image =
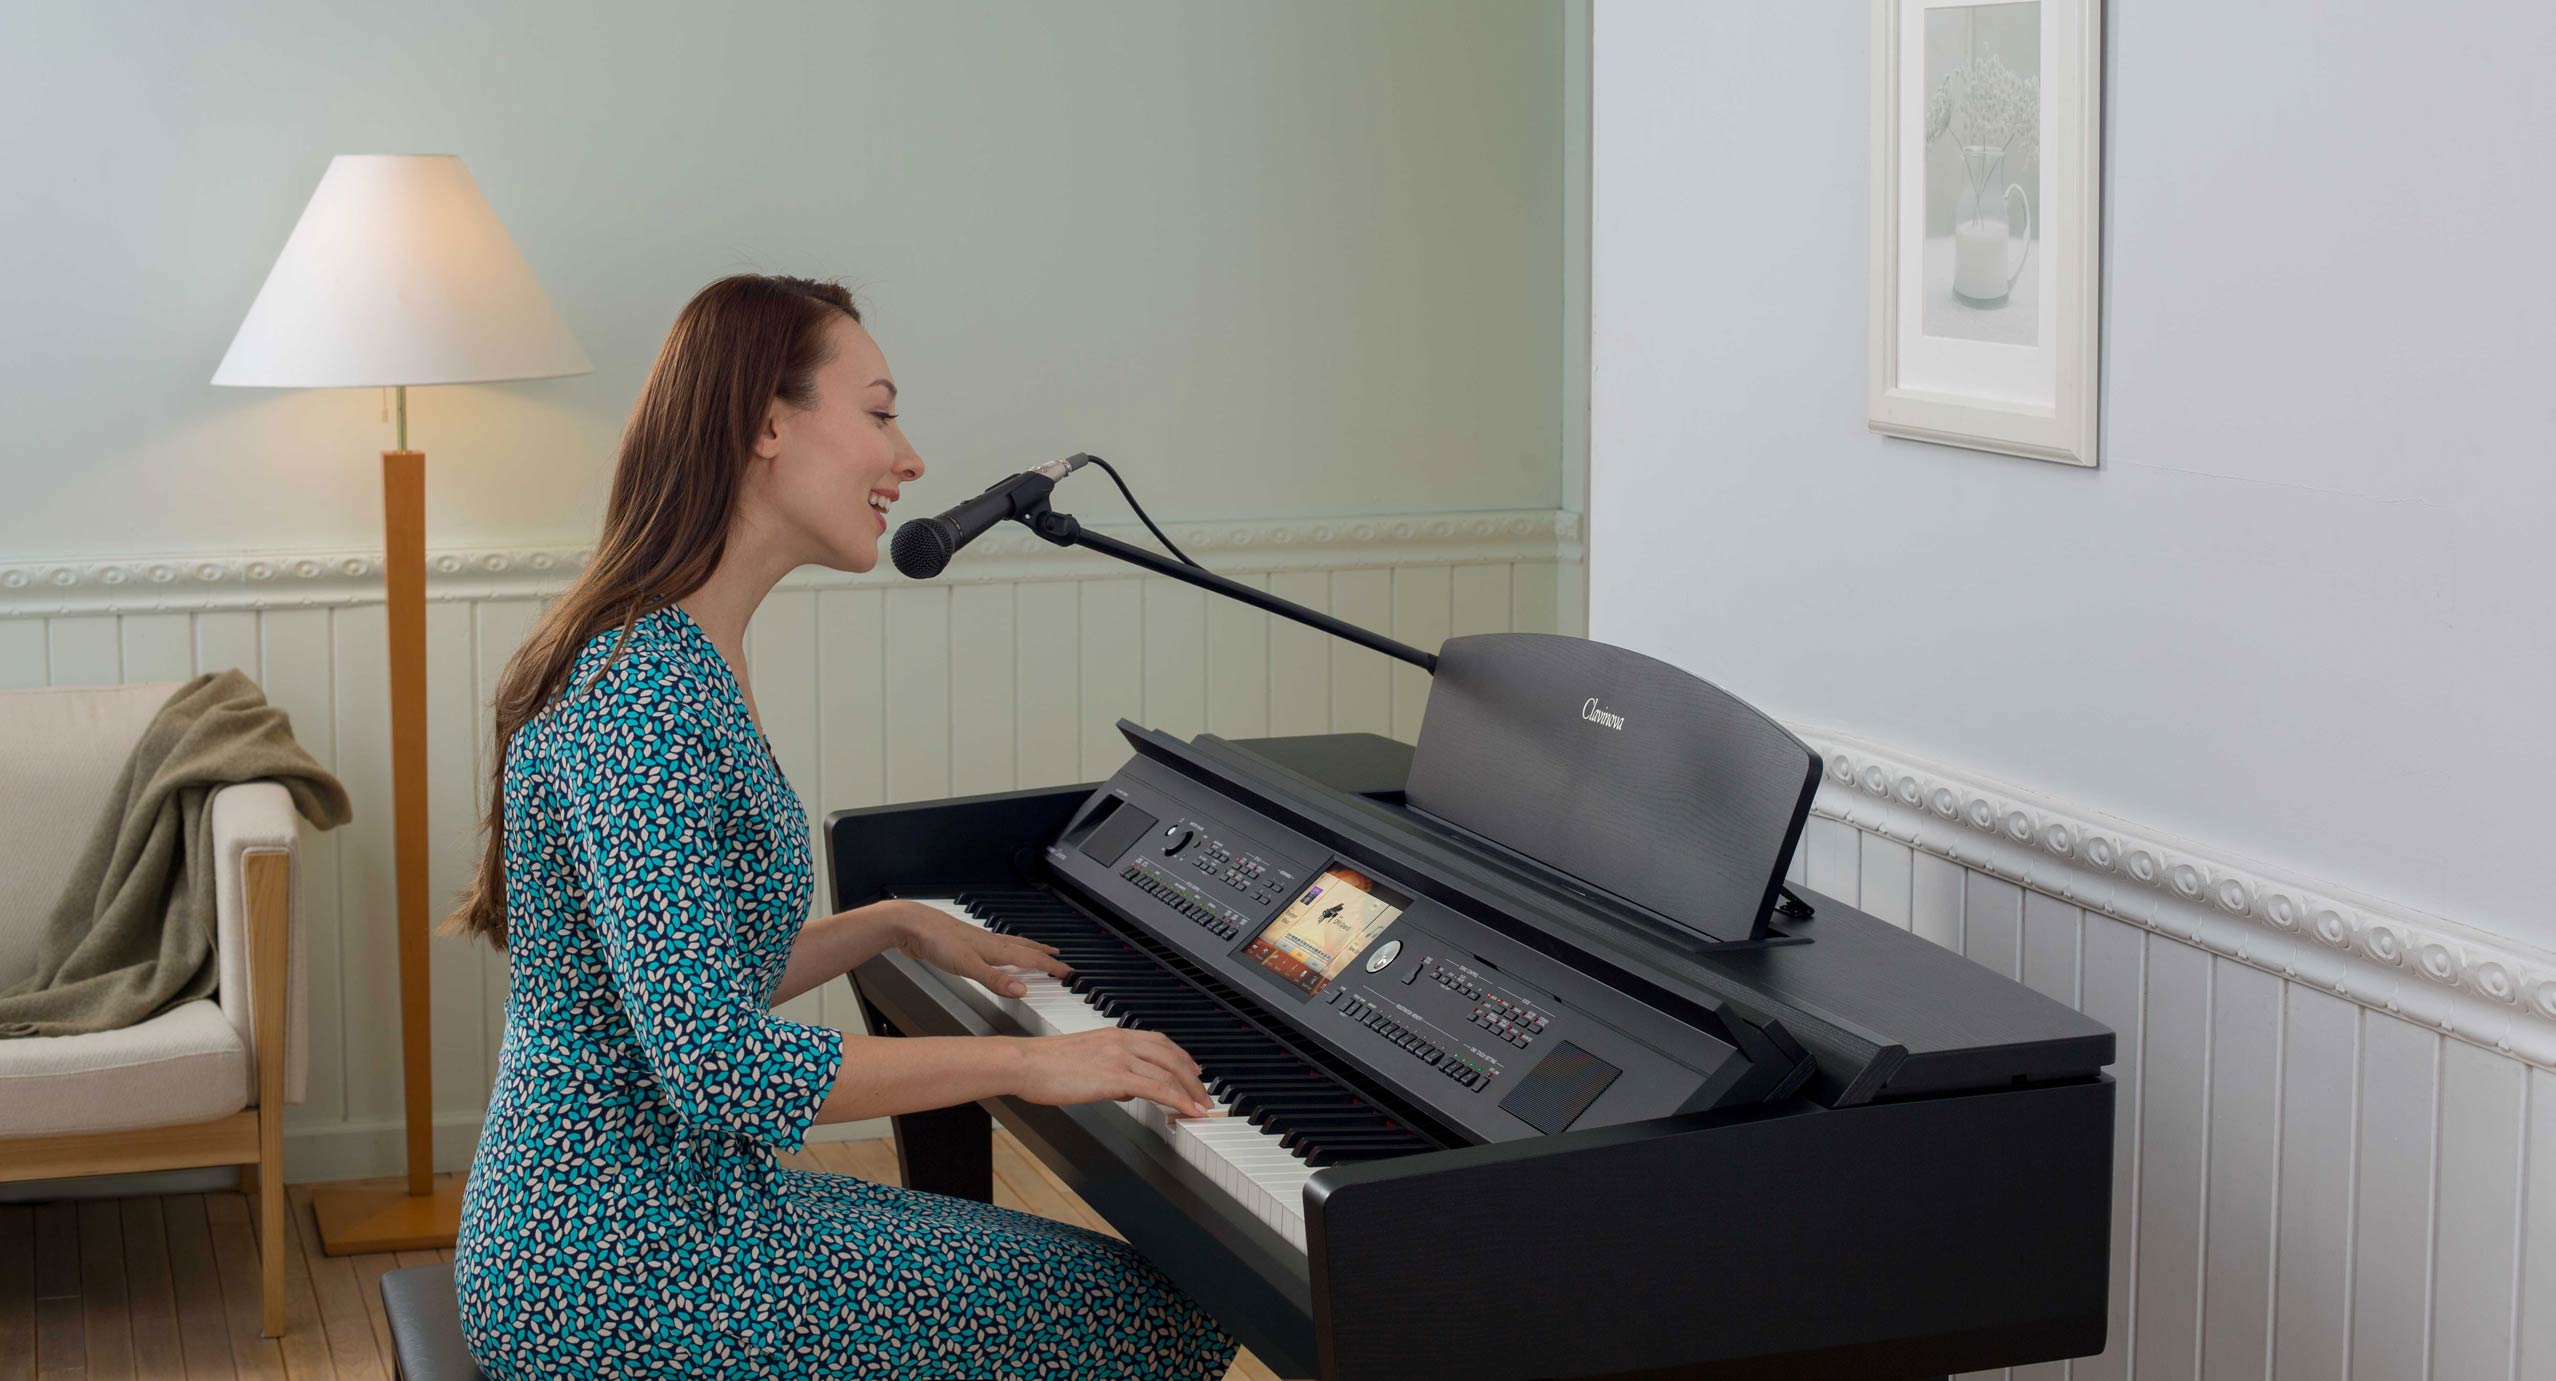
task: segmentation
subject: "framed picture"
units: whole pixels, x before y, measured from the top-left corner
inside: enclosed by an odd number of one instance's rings
[[[1873,0],[1869,426],[1886,434],[2085,466],[2097,464],[2101,0]]]

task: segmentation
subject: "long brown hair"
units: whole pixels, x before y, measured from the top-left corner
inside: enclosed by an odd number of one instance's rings
[[[700,588],[720,561],[740,491],[743,466],[774,399],[802,409],[816,404],[815,375],[830,357],[827,329],[836,314],[862,320],[849,291],[835,282],[750,274],[723,278],[702,289],[679,313],[642,388],[622,440],[601,533],[589,565],[549,604],[498,679],[493,701],[494,740],[488,813],[482,822],[483,855],[474,881],[443,933],[485,937],[502,950],[507,944],[504,845],[504,766],[512,736],[560,692],[587,640],[608,626],[620,628],[604,666],[618,656],[636,620]]]

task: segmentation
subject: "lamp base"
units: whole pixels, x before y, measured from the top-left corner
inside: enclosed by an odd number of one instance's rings
[[[431,1194],[411,1196],[404,1181],[323,1185],[313,1187],[311,1198],[324,1253],[330,1256],[410,1250],[434,1250],[452,1247],[456,1241],[466,1177],[456,1174],[436,1177]]]

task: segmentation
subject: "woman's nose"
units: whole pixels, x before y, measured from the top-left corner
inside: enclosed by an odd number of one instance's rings
[[[897,465],[897,471],[903,480],[909,482],[919,478],[924,473],[925,465],[919,455],[909,447]]]

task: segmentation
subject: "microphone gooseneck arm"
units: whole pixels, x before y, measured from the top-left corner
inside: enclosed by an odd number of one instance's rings
[[[1060,546],[1079,546],[1216,593],[1360,645],[1434,673],[1438,662],[1436,655],[1199,567],[1181,564],[1146,549],[1083,528],[1072,515],[1051,511],[1042,502],[1035,511],[1015,516],[1045,540]]]

